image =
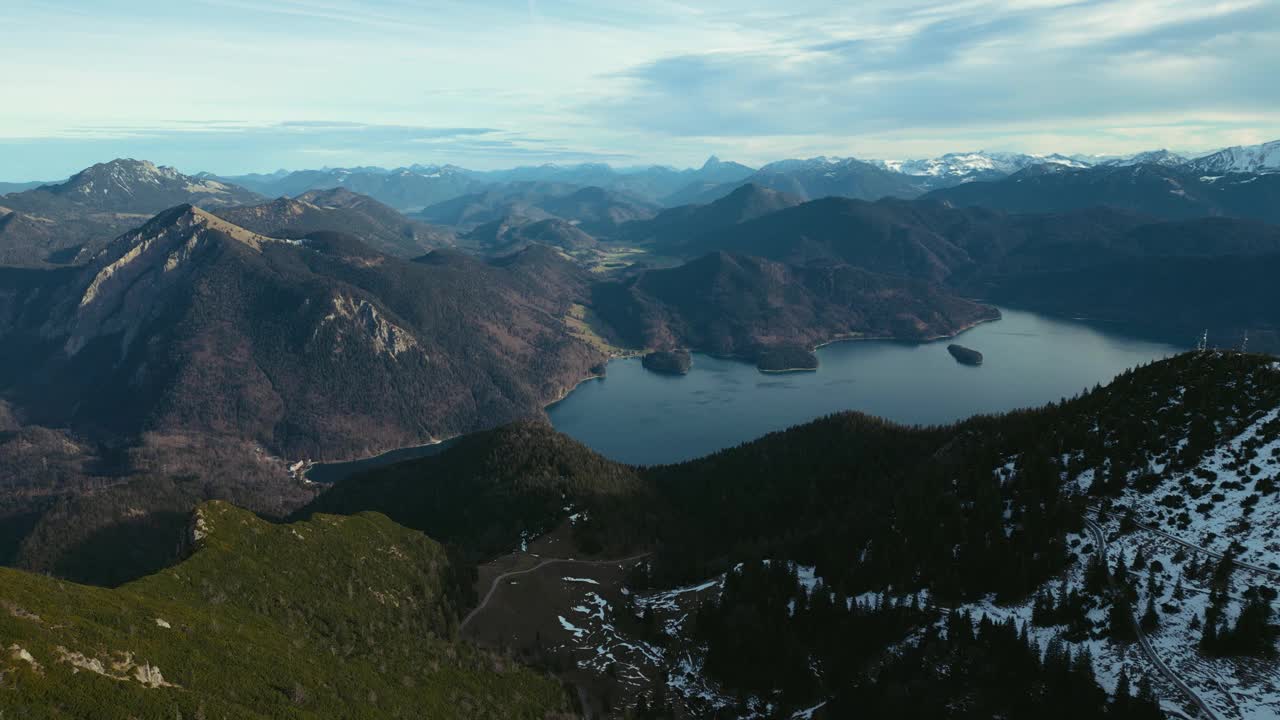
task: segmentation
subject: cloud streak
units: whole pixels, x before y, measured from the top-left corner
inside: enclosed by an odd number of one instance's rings
[[[191,169],[267,170],[312,159],[320,152],[352,164],[446,162],[456,158],[491,168],[532,158],[559,160],[613,158],[692,165],[711,152],[753,163],[812,152],[900,158],[982,147],[1028,151],[1123,152],[1162,146],[1195,149],[1280,138],[1280,95],[1274,92],[1274,69],[1280,66],[1280,5],[1272,0],[894,0],[853,4],[823,0],[711,0],[620,5],[576,0],[427,0],[289,0],[268,4],[237,0],[204,0],[179,5],[152,0],[119,0],[108,11],[81,0],[10,0],[0,27],[0,60],[6,68],[6,113],[0,113],[0,171],[13,178],[54,176],[112,155],[132,154]]]
[[[587,107],[586,112],[634,129],[676,136],[722,136],[878,134],[905,128],[970,130],[984,126],[1015,126],[1026,132],[1073,127],[1090,120],[1098,129],[1144,117],[1157,127],[1175,117],[1238,115],[1241,119],[1280,110],[1280,97],[1268,89],[1280,64],[1280,5],[1243,3],[1205,8],[1201,3],[1161,2],[1163,12],[1148,23],[1122,22],[1125,13],[1149,16],[1134,3],[1096,2],[1037,8],[995,8],[965,16],[940,16],[900,33],[832,39],[753,52],[710,52],[663,58],[625,71],[619,77],[629,83],[629,91]]]

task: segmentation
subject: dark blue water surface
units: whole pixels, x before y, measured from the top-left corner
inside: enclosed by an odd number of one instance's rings
[[[908,424],[946,423],[973,415],[1046,404],[1110,380],[1124,370],[1183,351],[1186,347],[1142,338],[1105,325],[1060,319],[1002,308],[1003,320],[978,326],[955,339],[915,345],[889,341],[839,342],[819,350],[820,368],[814,373],[763,374],[750,364],[696,354],[692,371],[686,376],[666,376],[643,370],[639,358],[611,361],[605,378],[587,382],[547,411],[555,427],[614,460],[638,464],[658,464],[690,459],[841,410],[858,410]],[[953,341],[984,353],[985,363],[977,368],[958,364],[945,348]]]

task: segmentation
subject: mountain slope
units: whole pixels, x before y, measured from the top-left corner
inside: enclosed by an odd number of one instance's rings
[[[216,214],[234,224],[268,235],[295,237],[321,231],[340,232],[354,236],[377,251],[405,258],[415,257],[436,248],[453,244],[449,233],[417,221],[410,220],[386,205],[343,188],[328,190],[313,190],[302,194],[295,199],[281,198],[266,204],[219,209]]]
[[[119,159],[87,168],[64,182],[4,196],[0,211],[0,258],[10,265],[40,266],[46,263],[62,264],[86,258],[112,238],[166,208],[181,204],[212,208],[260,202],[261,197],[245,189],[212,179],[187,176],[173,169],[131,159]]]
[[[878,273],[919,278],[937,282],[977,262],[963,247],[964,236],[990,234],[1004,222],[997,214],[979,211],[956,212],[928,204],[888,201],[873,203],[858,200],[831,197],[788,208],[720,231],[705,234],[685,247],[684,253],[690,255],[719,250],[803,265],[813,261],[837,261]]]
[[[409,212],[477,190],[484,183],[476,179],[472,173],[452,166],[438,167],[415,167],[390,170],[378,168],[341,168],[318,170],[305,170],[282,174],[229,178],[234,182],[240,182],[262,194],[275,197],[283,196],[294,197],[313,190],[325,190],[344,188],[354,193],[370,197],[399,211]]]
[[[214,180],[185,175],[170,167],[159,167],[149,162],[130,159],[119,159],[98,164],[77,173],[65,182],[7,196],[4,203],[10,207],[34,212],[67,204],[93,211],[118,213],[147,214],[182,203],[211,207],[242,204],[258,200],[259,196],[242,188]]]
[[[1280,171],[1280,139],[1255,146],[1234,146],[1188,161],[1191,170],[1208,174],[1255,173]]]
[[[593,306],[599,316],[638,347],[688,347],[718,355],[735,356],[758,361],[769,352],[783,348],[810,350],[816,345],[840,337],[886,337],[920,339],[953,335],[979,322],[999,318],[996,309],[953,297],[928,284],[885,277],[849,266],[794,268],[770,260],[718,252],[669,270],[648,270],[625,282],[600,284],[593,291]]]
[[[513,217],[509,216],[479,226],[465,235],[465,243],[487,254],[503,254],[522,249],[536,243],[569,251],[581,250],[594,247],[598,244],[595,238],[583,231],[578,226],[559,218],[554,218],[532,221],[525,217]]]
[[[1197,696],[1226,716],[1275,713],[1277,669],[1262,649],[1256,659],[1199,649],[1190,621],[1215,605],[1222,607],[1216,623],[1229,636],[1259,582],[1270,582],[1276,549],[1272,519],[1280,510],[1280,466],[1272,450],[1280,443],[1280,368],[1271,357],[1206,352],[1154,363],[1063,403],[936,428],[905,428],[853,413],[829,417],[680,465],[646,469],[611,487],[621,495],[600,503],[589,479],[626,472],[542,428],[499,430],[468,448],[345,481],[335,489],[336,508],[392,507],[430,528],[463,527],[460,539],[474,543],[463,517],[482,512],[490,491],[514,507],[527,492],[536,522],[519,515],[493,547],[511,548],[521,530],[538,531],[569,520],[576,543],[604,534],[617,546],[616,558],[652,547],[655,551],[623,575],[576,566],[572,576],[530,577],[500,586],[498,605],[525,608],[521,625],[513,626],[502,608],[478,613],[467,632],[482,639],[539,629],[539,644],[513,641],[517,650],[573,657],[578,672],[596,673],[622,702],[616,713],[669,705],[702,717],[744,706],[758,715],[768,703],[785,716],[826,703],[837,718],[865,707],[902,707],[895,686],[911,686],[910,706],[932,715],[961,697],[978,707],[1031,715],[1149,717],[1154,699],[1179,710],[1191,701],[1152,658],[1175,666]],[[1149,596],[1157,617],[1145,646],[1132,635]],[[1220,556],[1239,542],[1239,564],[1224,577]],[[1264,622],[1257,631],[1275,646],[1275,625]],[[1121,672],[1138,691],[1119,691]],[[1092,533],[1101,524],[1109,553]],[[1101,519],[1091,505],[1111,507]]]
[[[45,185],[56,184],[56,182],[28,181],[30,182],[0,182],[0,196],[10,193],[16,193],[37,188]]]
[[[711,250],[753,255],[799,266],[836,262],[885,275],[914,278],[942,285],[961,295],[1066,315],[1090,317],[1145,326],[1150,331],[1193,336],[1208,328],[1222,345],[1236,348],[1247,331],[1256,349],[1270,351],[1280,347],[1280,318],[1269,278],[1280,259],[1280,230],[1258,221],[1219,217],[1166,222],[1107,208],[1090,208],[1050,214],[1007,214],[978,207],[949,207],[926,200],[865,202],[830,197],[789,208],[703,236],[669,251],[691,257]]]
[[[571,338],[562,321],[575,297],[585,296],[585,276],[568,262],[552,257],[497,266],[441,250],[413,263],[377,254],[349,236],[323,232],[292,241],[267,238],[186,205],[159,215],[141,229],[118,238],[79,275],[43,292],[49,309],[45,318],[31,316],[8,336],[13,347],[30,348],[6,374],[5,385],[36,422],[64,422],[117,435],[157,428],[249,438],[285,456],[340,459],[422,442],[536,413],[601,360],[591,348]]]
[[[729,194],[706,205],[688,205],[665,210],[649,220],[640,220],[625,224],[620,233],[627,240],[651,244],[667,252],[680,247],[705,234],[730,227],[802,203],[797,197],[748,183],[739,187]]]
[[[669,167],[655,166],[616,169],[602,163],[588,163],[573,165],[561,165],[551,164],[494,171],[476,174],[488,181],[498,183],[549,182],[582,186],[594,186],[640,198],[646,201],[665,205],[684,204],[673,200],[673,197],[688,193],[690,188],[702,188],[740,181],[753,173],[753,169],[739,163],[721,160],[713,156],[701,168],[677,170]]]
[[[483,560],[518,546],[522,536],[536,536],[551,531],[568,516],[567,506],[612,515],[634,511],[634,516],[591,541],[609,545],[634,541],[636,536],[625,537],[626,529],[643,522],[645,490],[635,469],[607,460],[541,422],[523,422],[464,437],[441,454],[396,465],[342,481],[297,513],[296,517],[307,518],[316,513],[351,514],[364,511],[383,512],[397,522],[445,542],[458,543]]]
[[[538,206],[541,201],[550,196],[573,193],[577,186],[555,183],[528,182],[524,183],[515,183],[461,196],[424,208],[417,216],[428,222],[468,229],[513,216],[521,217],[533,221],[546,219],[552,215]]]
[[[1257,219],[1274,223],[1280,221],[1280,176],[1243,174],[1209,175],[1180,166],[1157,164],[1140,164],[1129,166],[1101,166],[1085,169],[1072,169],[1061,166],[1034,166],[999,181],[970,183],[932,192],[926,198],[958,206],[980,206],[1011,212],[1056,212],[1106,206],[1169,220],[1189,219],[1207,216],[1225,216]]]
[[[597,187],[586,187],[567,195],[551,197],[540,203],[539,207],[551,214],[577,223],[586,231],[595,235],[608,235],[616,232],[618,227],[627,222],[651,218],[657,213],[657,207],[647,202]]]
[[[581,187],[551,182],[518,182],[450,200],[423,210],[419,216],[430,222],[467,228],[515,217],[533,221],[557,218],[579,225],[586,232],[592,235],[614,233],[622,223],[651,218],[657,211],[656,206],[642,200],[596,186]]]
[[[176,567],[113,591],[86,587],[0,568],[0,632],[7,640],[0,667],[7,680],[0,702],[6,713],[25,714],[33,708],[50,717],[279,717],[542,717],[570,709],[565,693],[555,682],[454,641],[457,618],[467,595],[443,547],[376,514],[344,518],[328,516],[289,526],[272,525],[227,504],[201,505],[189,531],[194,554]]]
[[[786,160],[768,164],[744,180],[720,185],[695,196],[681,198],[684,202],[705,204],[725,196],[744,183],[750,183],[807,200],[819,199],[831,196],[870,200],[877,200],[884,197],[914,198],[926,191],[928,184],[920,179],[884,168],[875,164],[851,158],[837,159],[820,157],[804,160]]]
[[[994,179],[1012,174],[1032,165],[1048,163],[1076,167],[1088,167],[1084,162],[1059,155],[1037,156],[1015,153],[978,151],[966,153],[949,153],[935,158],[899,161],[875,161],[877,165],[908,175],[929,178],[936,183],[954,184],[980,179]]]
[[[1189,160],[1185,157],[1161,148],[1160,150],[1142,152],[1134,155],[1105,161],[1099,164],[1109,166],[1124,167],[1138,165],[1157,165],[1171,167],[1178,167],[1186,165]]]

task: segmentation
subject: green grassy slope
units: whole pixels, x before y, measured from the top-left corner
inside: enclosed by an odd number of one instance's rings
[[[275,526],[228,504],[214,502],[197,509],[193,530],[197,551],[177,566],[114,590],[82,586],[9,569],[0,569],[0,717],[103,718],[440,718],[467,717],[540,718],[568,712],[568,700],[557,682],[452,640],[457,620],[447,555],[440,545],[373,512],[349,517],[318,515],[309,522]]]

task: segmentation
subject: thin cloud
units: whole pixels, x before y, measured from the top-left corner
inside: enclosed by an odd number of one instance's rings
[[[70,0],[9,0],[0,27],[0,61],[6,69],[6,112],[0,114],[0,167],[9,176],[50,177],[107,157],[127,153],[189,168],[230,172],[303,163],[318,150],[356,164],[466,161],[491,166],[536,159],[621,158],[680,165],[699,163],[711,153],[752,163],[805,154],[854,154],[887,157],[919,156],[976,147],[1044,152],[1133,152],[1159,145],[1205,148],[1280,135],[1280,97],[1274,90],[1274,69],[1280,66],[1280,3],[1270,0],[887,0],[852,3],[830,0],[672,0],[628,5],[587,0],[280,0],[200,0],[195,3],[131,0],[106,10]]]

